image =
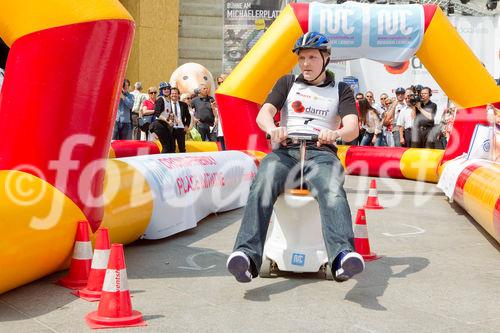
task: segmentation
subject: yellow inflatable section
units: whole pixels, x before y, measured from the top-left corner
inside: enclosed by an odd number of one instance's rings
[[[497,86],[491,76],[451,24],[438,6],[434,15],[425,33],[422,45],[416,54],[427,69],[449,98],[459,105],[465,108],[478,106],[500,101],[500,87]]]
[[[403,153],[400,162],[400,168],[402,173],[405,178],[421,181],[432,182],[437,183],[438,179],[437,169],[443,156],[444,150],[426,149],[410,148]]]
[[[0,278],[0,293],[4,292],[15,287],[42,277],[60,268],[65,262],[73,246],[76,229],[76,221],[85,220],[85,216],[78,207],[61,192],[48,183],[33,175],[17,171],[0,171],[0,181],[3,185],[0,189],[0,215],[3,221],[8,222],[9,226],[4,229],[0,238],[0,263],[2,264]]]
[[[17,171],[0,171],[0,183],[5,185],[0,189],[0,215],[4,221],[10,221],[10,227],[5,229],[0,240],[0,262],[2,266],[0,277],[0,294],[15,287],[32,281],[65,267],[72,251],[78,221],[85,220],[85,216],[77,206],[61,192],[50,184],[33,175]],[[153,208],[152,194],[145,179],[137,170],[118,160],[110,160],[107,166],[103,199],[105,203],[104,217],[101,226],[108,227],[111,241],[126,244],[137,240],[147,228]]]
[[[103,220],[100,226],[109,228],[109,232],[111,241],[124,244],[130,243],[138,239],[144,232],[148,226],[153,209],[153,198],[148,184],[143,176],[138,170],[123,162],[113,159],[108,161],[106,171],[104,194],[105,207]]]
[[[500,208],[498,204],[500,200],[500,165],[492,163],[486,166],[480,167],[472,172],[468,178],[463,188],[463,207],[474,219],[480,223],[482,227],[500,243],[500,217],[499,213]]]
[[[9,46],[16,40],[21,37],[34,32],[60,26],[93,21],[109,19],[123,19],[133,21],[131,16],[118,0],[87,0],[83,1],[39,0],[11,1],[3,0],[0,6],[0,32],[5,43]],[[54,15],[55,10],[61,15]],[[27,16],[31,19],[26,20]]]

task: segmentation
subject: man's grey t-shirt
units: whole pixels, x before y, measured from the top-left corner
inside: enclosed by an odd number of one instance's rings
[[[204,97],[198,96],[192,100],[192,105],[195,110],[195,117],[200,120],[201,123],[207,124],[214,127],[214,122],[215,118],[210,104],[214,101],[214,97],[208,96]]]

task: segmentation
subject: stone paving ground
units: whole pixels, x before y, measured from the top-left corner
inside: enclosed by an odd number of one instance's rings
[[[238,284],[225,268],[225,263],[241,221],[242,209],[210,216],[199,223],[198,227],[159,241],[138,241],[126,247],[126,261],[133,306],[142,312],[149,326],[107,331],[134,332],[436,332],[500,332],[500,252],[498,244],[457,205],[449,203],[434,185],[404,180],[378,179],[379,200],[387,209],[366,212],[371,248],[383,258],[368,263],[363,273],[344,283],[326,281],[318,274],[289,274],[269,279],[256,279],[248,284]],[[97,308],[97,303],[90,303],[76,298],[66,289],[52,284],[65,272],[60,272],[0,295],[0,332],[88,332],[83,316]],[[347,176],[346,187],[353,215],[366,198],[369,178]]]

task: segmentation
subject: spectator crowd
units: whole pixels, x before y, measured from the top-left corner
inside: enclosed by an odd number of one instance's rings
[[[123,83],[112,136],[113,140],[159,140],[162,146],[162,153],[173,153],[177,150],[182,153],[186,151],[185,144],[186,140],[207,141],[219,141],[223,150],[225,147],[216,101],[209,93],[209,87],[203,83],[195,90],[194,94],[186,93],[181,94],[177,87],[172,87],[168,82],[160,82],[158,88],[150,86],[144,94],[141,82],[136,82],[131,92],[130,81],[126,78]],[[222,84],[226,75],[220,75],[217,79],[217,85]]]
[[[200,84],[193,94],[185,93],[181,95],[178,89],[165,82],[161,82],[158,88],[150,86],[144,94],[141,82],[136,82],[131,93],[129,80],[124,79],[113,134],[114,140],[159,140],[162,146],[162,153],[172,153],[176,151],[185,152],[185,140],[219,141],[224,150],[225,147],[216,100],[209,95],[209,88],[204,84]],[[351,142],[341,142],[348,145],[403,147],[444,149],[450,136],[455,115],[455,107],[450,107],[444,110],[441,119],[437,119],[437,105],[431,100],[432,88],[417,85],[406,88],[400,87],[393,90],[393,96],[382,92],[377,103],[373,91],[360,92],[355,95],[359,116],[360,136]],[[220,75],[217,79],[217,87],[224,81],[226,75]]]
[[[379,98],[379,102],[375,102],[375,97],[373,91],[360,92],[355,95],[359,116],[360,135],[356,140],[344,143],[350,145],[402,147],[425,148],[444,149],[450,136],[455,115],[455,107],[450,107],[444,110],[441,119],[437,119],[437,105],[431,100],[432,88],[417,85],[407,88],[399,87],[394,90],[394,96],[390,96],[386,93],[382,93]]]

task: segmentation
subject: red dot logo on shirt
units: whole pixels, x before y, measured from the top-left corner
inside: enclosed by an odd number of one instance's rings
[[[294,111],[294,112],[301,113],[305,111],[305,109],[301,102],[302,101],[293,101],[291,105]]]

